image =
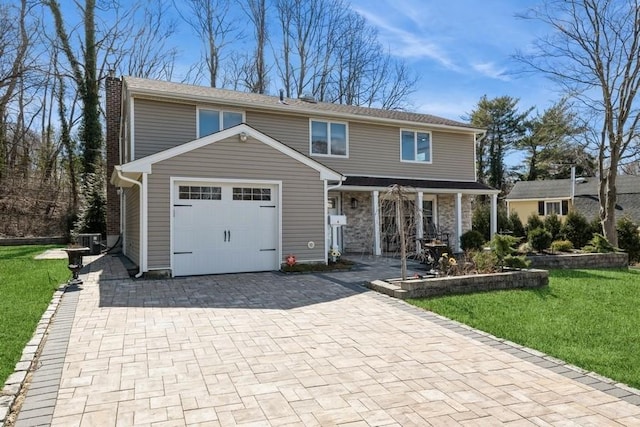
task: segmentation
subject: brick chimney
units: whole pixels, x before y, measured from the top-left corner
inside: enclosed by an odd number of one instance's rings
[[[120,136],[122,92],[122,83],[121,79],[115,77],[115,73],[110,71],[105,83],[106,99],[106,154],[107,168],[106,172],[107,188],[106,211],[107,241],[108,249],[117,243],[120,233],[120,197],[115,186],[109,182],[115,166],[120,164],[120,149],[119,142]]]

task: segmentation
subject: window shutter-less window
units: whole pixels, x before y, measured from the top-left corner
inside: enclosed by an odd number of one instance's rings
[[[568,213],[568,200],[563,200],[562,203],[561,211],[561,215],[567,215]]]
[[[544,216],[544,201],[539,201],[538,204],[538,215],[543,216]]]

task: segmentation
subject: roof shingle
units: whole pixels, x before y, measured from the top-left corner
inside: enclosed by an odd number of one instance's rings
[[[287,98],[281,103],[279,97],[252,93],[178,83],[132,77],[123,77],[126,89],[132,93],[161,96],[177,99],[217,102],[223,101],[234,104],[259,108],[300,113],[304,112],[317,114],[321,113],[329,115],[335,114],[344,115],[349,115],[369,120],[373,118],[387,120],[393,120],[420,123],[422,124],[467,129],[471,131],[482,131],[469,124],[432,115],[395,110],[388,110],[322,102],[313,103],[299,99]]]

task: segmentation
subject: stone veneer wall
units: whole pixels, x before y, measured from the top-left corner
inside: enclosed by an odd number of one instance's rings
[[[345,252],[367,253],[368,254],[373,252],[373,221],[371,192],[344,192],[342,195],[342,213],[347,216],[347,225],[342,227],[343,235],[343,246]],[[351,199],[354,198],[358,201],[358,206],[355,210],[351,206]]]
[[[343,192],[342,197],[342,213],[347,216],[347,226],[342,227],[344,252],[373,253],[373,222],[371,192]],[[457,238],[455,218],[455,194],[449,195],[438,195],[437,200],[438,223],[442,231],[450,233],[450,244],[453,249]],[[472,222],[472,215],[471,196],[463,195],[462,202],[463,232],[470,230]],[[353,197],[359,202],[356,209],[351,208],[351,201]]]
[[[448,194],[446,195],[439,195],[437,198],[438,223],[441,230],[446,233],[449,233],[451,249],[455,248],[458,238],[455,217],[456,212],[455,205],[456,194]],[[471,196],[467,195],[462,195],[462,231],[463,233],[471,229],[472,225],[472,215]]]

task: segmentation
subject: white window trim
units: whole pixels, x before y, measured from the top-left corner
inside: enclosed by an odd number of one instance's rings
[[[246,112],[242,110],[212,107],[202,106],[196,106],[196,139],[204,138],[206,136],[200,136],[200,111],[202,110],[217,111],[221,113],[238,113],[242,115],[242,123],[246,123]],[[225,130],[223,127],[223,114],[220,114],[219,119],[219,125],[220,131]]]
[[[553,203],[558,203],[559,205],[559,213],[555,214],[558,216],[563,216],[562,213],[562,203],[564,199],[559,199],[555,200],[544,200],[544,215],[545,217],[551,215],[549,212],[548,208],[548,204]]]
[[[433,164],[433,135],[431,131],[425,130],[421,130],[405,128],[401,128],[399,134],[399,154],[401,163],[422,164]],[[402,132],[414,132],[414,157],[417,158],[417,133],[424,133],[429,135],[429,148],[430,150],[429,161],[411,160],[404,160],[402,157]]]
[[[348,122],[336,121],[327,119],[309,118],[309,152],[310,156],[318,157],[341,158],[349,159],[349,129]],[[345,126],[346,155],[332,154],[323,154],[313,153],[312,148],[312,124],[314,121],[327,123],[328,151],[330,151],[331,147],[331,137],[330,124],[341,124]]]

